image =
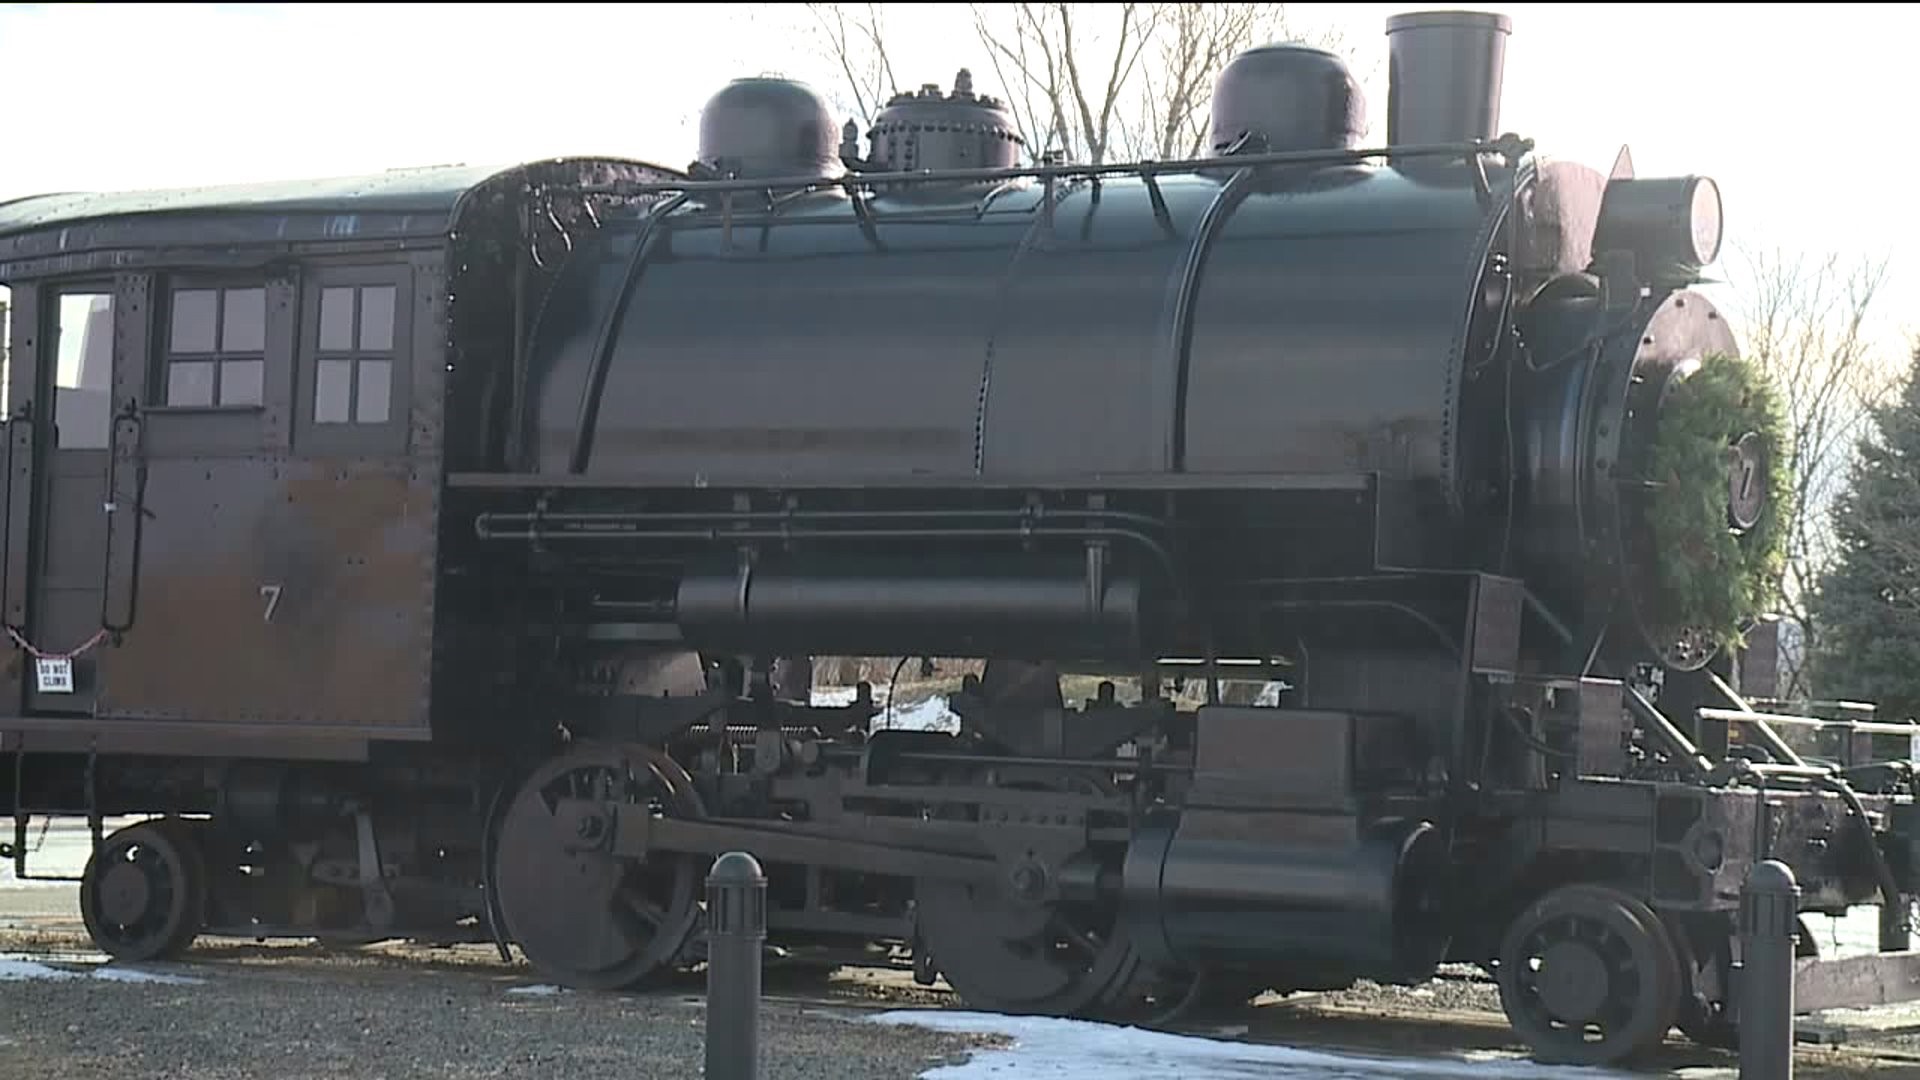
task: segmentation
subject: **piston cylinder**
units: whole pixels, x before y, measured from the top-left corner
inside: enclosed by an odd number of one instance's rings
[[[1326,989],[1348,986],[1355,977],[1403,983],[1429,977],[1444,955],[1447,939],[1437,928],[1435,894],[1445,856],[1438,832],[1427,822],[1388,818],[1367,824],[1341,815],[1188,810],[1177,823],[1159,822],[1140,831],[1122,870],[1125,902],[1135,943],[1151,961],[1188,970],[1287,971],[1289,989]]]

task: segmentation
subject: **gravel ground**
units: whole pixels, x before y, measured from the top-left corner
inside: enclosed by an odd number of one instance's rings
[[[199,979],[200,983],[131,985],[102,979],[85,958],[97,956],[72,916],[18,915],[0,922],[0,959],[23,956],[79,973],[61,981],[0,981],[0,1076],[8,1080],[229,1080],[258,1077],[367,1079],[571,1076],[581,1065],[606,1066],[594,1076],[699,1077],[704,1050],[703,976],[695,975],[649,994],[525,993],[540,981],[523,963],[503,964],[488,947],[427,948],[399,943],[336,951],[306,943],[202,939],[182,964],[140,965],[142,971]],[[916,987],[904,973],[844,971],[831,977],[769,968],[761,1023],[766,1080],[908,1080],[1005,1040],[874,1024],[862,1015],[881,1010],[958,1004],[946,990]],[[1191,1033],[1253,1042],[1381,1054],[1521,1059],[1526,1053],[1500,1013],[1497,992],[1470,969],[1447,969],[1450,976],[1416,988],[1362,984],[1342,993],[1263,997],[1256,1008],[1193,1020]],[[1873,1080],[1920,1076],[1920,1037],[1879,1033],[1836,1048],[1803,1046],[1795,1058],[1801,1080]],[[1736,1057],[1696,1047],[1676,1033],[1641,1075],[1734,1080]],[[0,912],[21,906],[0,888]]]
[[[139,970],[202,979],[198,984],[130,984],[87,977],[59,980],[0,981],[0,1075],[11,1080],[231,1080],[235,1078],[486,1078],[597,1075],[624,1077],[699,1077],[705,1040],[702,999],[696,992],[625,995],[511,993],[534,981],[478,970],[448,971],[441,965],[398,964],[384,960],[275,949],[284,955],[272,962],[226,959],[185,963],[144,965]],[[942,1063],[963,1060],[972,1047],[1000,1045],[1000,1040],[867,1023],[855,1008],[770,999],[763,1007],[761,1037],[766,1080],[909,1080]]]

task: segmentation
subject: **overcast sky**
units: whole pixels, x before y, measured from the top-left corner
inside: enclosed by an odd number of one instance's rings
[[[204,5],[0,4],[0,65],[12,105],[0,144],[0,200],[41,191],[186,185],[347,174],[420,164],[510,162],[564,152],[632,156],[680,167],[694,156],[700,104],[731,77],[777,70],[838,90],[834,70],[811,50],[797,5]],[[1640,175],[1708,173],[1722,185],[1730,244],[1893,258],[1879,334],[1892,350],[1920,323],[1920,220],[1910,194],[1920,155],[1906,137],[1920,82],[1912,47],[1920,22],[1911,5],[1508,4],[1482,7],[1512,15],[1502,123],[1556,154],[1606,169],[1622,143],[1630,144]],[[997,92],[965,5],[901,5],[890,14],[895,70],[902,83],[950,85],[955,69],[971,67],[979,90]],[[1289,15],[1303,26],[1338,29],[1354,47],[1378,139],[1384,136],[1386,16],[1442,4],[1295,4]]]

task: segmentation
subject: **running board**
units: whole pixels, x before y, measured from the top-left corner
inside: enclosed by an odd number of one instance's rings
[[[1920,724],[1885,721],[1824,719],[1819,717],[1758,711],[1715,674],[1712,681],[1734,709],[1699,708],[1696,713],[1701,719],[1727,723],[1750,724],[1770,747],[1778,741],[1784,750],[1774,749],[1775,754],[1797,764],[1799,759],[1777,734],[1776,727],[1798,727],[1824,731],[1839,730],[1851,737],[1882,735],[1904,736],[1912,740],[1920,740]],[[1858,767],[1862,764],[1847,757],[1844,763],[1848,767]]]

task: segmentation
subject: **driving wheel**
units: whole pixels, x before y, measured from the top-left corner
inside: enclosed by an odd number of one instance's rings
[[[1543,1062],[1590,1065],[1613,1064],[1645,1054],[1658,1045],[1675,1022],[1680,1004],[1681,972],[1673,943],[1663,924],[1644,903],[1626,892],[1600,885],[1572,885],[1554,889],[1530,905],[1513,923],[1501,943],[1498,987],[1509,1022]]]
[[[643,860],[616,857],[583,830],[600,820],[571,819],[560,811],[560,800],[579,799],[639,807],[656,816],[701,817],[702,806],[685,771],[662,752],[642,745],[579,743],[537,769],[522,786],[505,814],[494,855],[497,896],[506,931],[534,967],[562,984],[583,989],[608,990],[634,987],[674,960],[697,921],[702,869],[688,856],[656,853]]]
[[[1140,960],[1114,904],[1046,897],[1045,880],[1055,869],[1030,852],[1030,861],[1006,867],[998,880],[966,882],[924,878],[916,882],[915,915],[920,945],[954,991],[972,1008],[1000,1013],[1095,1017],[1115,1005],[1114,996],[1131,987]],[[1012,777],[1001,776],[996,785],[1015,790],[1092,794],[1103,791],[1097,780],[1036,770],[1015,770]]]
[[[107,836],[86,863],[79,890],[83,920],[93,941],[112,958],[135,962],[175,957],[186,950],[203,927],[207,881],[203,859],[188,822],[167,818],[124,827]]]

